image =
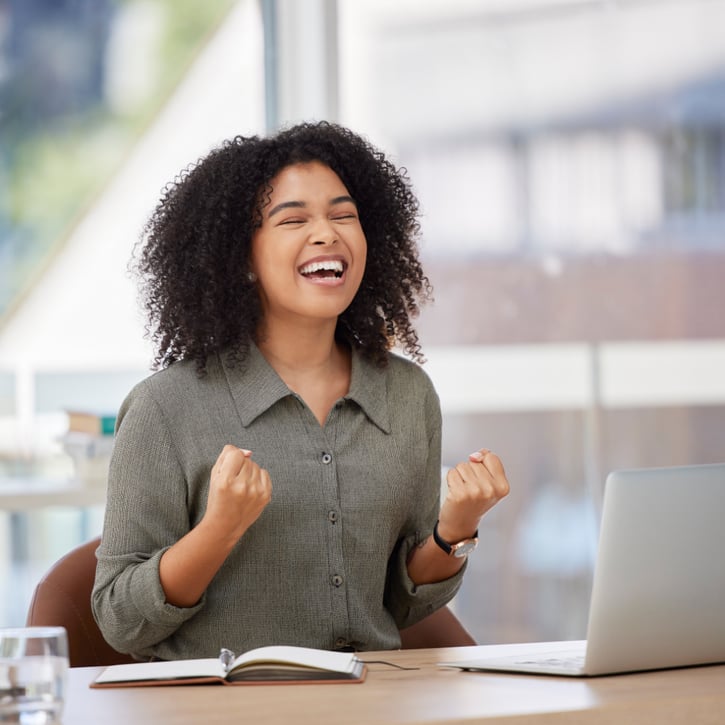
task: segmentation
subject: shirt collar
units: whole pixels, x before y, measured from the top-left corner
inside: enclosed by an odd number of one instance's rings
[[[375,365],[361,356],[357,351],[353,349],[350,392],[344,397],[357,403],[370,420],[385,433],[391,433],[388,405],[386,370]]]
[[[260,415],[282,398],[292,395],[293,393],[266,360],[254,343],[250,343],[248,354],[242,363],[236,361],[233,365],[223,356],[223,366],[231,393],[243,426],[247,427]]]
[[[222,355],[222,362],[225,374],[242,423],[245,427],[280,400],[294,394],[269,364],[255,344],[250,343],[248,355],[242,364],[231,365]],[[370,420],[385,433],[390,433],[390,421],[387,402],[386,371],[361,357],[357,351],[353,350],[350,391],[344,398],[356,402]]]

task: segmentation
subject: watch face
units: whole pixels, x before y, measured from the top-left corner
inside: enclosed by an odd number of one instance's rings
[[[452,552],[454,556],[458,558],[462,558],[467,556],[476,548],[478,543],[476,539],[472,539],[460,543],[454,547]]]

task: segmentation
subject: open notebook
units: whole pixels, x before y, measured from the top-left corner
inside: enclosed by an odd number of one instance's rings
[[[508,671],[571,676],[589,676],[725,662],[725,464],[614,471],[606,480],[597,560],[595,568],[586,641],[572,643],[572,650],[518,654],[510,657],[442,663],[464,669]]]

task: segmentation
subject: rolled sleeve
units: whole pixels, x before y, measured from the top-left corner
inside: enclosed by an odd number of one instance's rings
[[[407,563],[410,553],[414,547],[419,545],[427,536],[414,535],[405,539],[398,548],[391,559],[391,566],[389,582],[391,583],[388,606],[399,629],[411,626],[445,605],[455,596],[461,586],[467,562],[462,567],[456,574],[449,578],[439,582],[417,585],[411,579],[408,572]]]
[[[95,615],[106,639],[117,651],[131,653],[137,656],[153,655],[152,647],[172,634],[205,606],[205,596],[193,607],[181,608],[168,604],[159,578],[159,562],[167,548],[160,550],[147,560],[129,564],[129,557],[118,558],[105,555],[103,544],[97,552],[99,571],[108,573],[109,586],[99,587],[94,592],[93,605]]]

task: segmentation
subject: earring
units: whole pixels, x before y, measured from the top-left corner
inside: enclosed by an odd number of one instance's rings
[[[249,271],[246,275],[247,279],[250,283],[253,283],[257,281],[257,277],[255,273],[253,271]]]

